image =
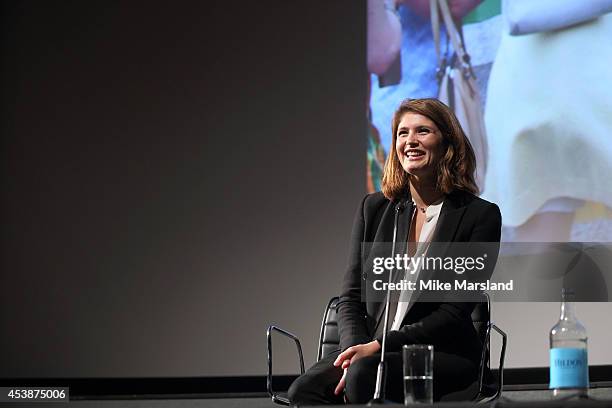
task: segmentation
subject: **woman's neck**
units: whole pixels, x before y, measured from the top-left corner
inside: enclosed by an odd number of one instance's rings
[[[419,208],[423,209],[440,200],[444,194],[436,188],[436,184],[435,182],[416,179],[415,177],[410,177],[410,192],[412,199]]]

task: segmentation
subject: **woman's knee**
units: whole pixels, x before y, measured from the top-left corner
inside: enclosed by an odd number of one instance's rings
[[[334,395],[334,389],[341,377],[341,370],[337,369],[321,372],[316,372],[308,371],[297,378],[290,386],[288,392],[288,397],[292,404],[297,405],[313,405],[336,404],[342,403],[342,397]]]
[[[309,376],[305,375],[300,375],[297,379],[293,381],[288,390],[288,397],[292,404],[297,404],[301,405],[305,402],[308,401],[311,388],[312,388],[312,382]]]

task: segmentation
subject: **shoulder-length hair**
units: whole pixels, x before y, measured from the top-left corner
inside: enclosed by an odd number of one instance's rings
[[[458,120],[452,111],[443,103],[436,99],[429,98],[425,99],[408,99],[403,101],[394,114],[392,121],[392,141],[388,157],[385,164],[382,182],[382,191],[386,198],[393,200],[409,195],[409,175],[403,168],[400,162],[395,148],[399,124],[403,116],[410,111],[427,117],[435,123],[441,133],[445,151],[438,165],[437,174],[437,187],[442,193],[447,194],[456,189],[467,191],[473,194],[478,194],[478,188],[475,182],[474,175],[476,167],[476,158],[472,147]]]

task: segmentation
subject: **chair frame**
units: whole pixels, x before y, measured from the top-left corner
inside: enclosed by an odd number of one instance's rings
[[[491,309],[490,296],[485,292],[482,293],[486,299],[488,320],[485,333],[485,339],[483,346],[479,369],[479,384],[478,393],[475,398],[476,403],[485,403],[496,400],[501,396],[503,385],[503,370],[505,358],[505,354],[507,343],[507,334],[491,321]],[[502,345],[500,353],[496,392],[491,396],[487,396],[484,391],[484,373],[490,359],[490,334],[492,329],[500,335],[502,340]]]
[[[473,400],[479,404],[487,403],[498,399],[502,395],[503,381],[503,372],[507,342],[507,334],[491,321],[491,315],[490,298],[487,293],[482,293],[486,296],[488,321],[486,327],[485,335],[480,364],[479,369],[478,392]],[[268,367],[267,380],[267,390],[273,402],[282,405],[288,406],[292,404],[289,399],[273,390],[273,377],[272,336],[274,332],[291,339],[295,342],[298,354],[300,365],[300,374],[304,374],[305,370],[301,342],[297,336],[289,332],[274,325],[270,325],[267,330],[267,363]],[[490,355],[490,340],[491,330],[495,331],[501,336],[502,344],[500,354],[496,392],[492,395],[486,395],[484,380],[485,368],[487,368]],[[323,342],[323,338],[325,327],[332,304],[338,301],[339,297],[332,297],[326,307],[323,316],[319,337],[317,357],[317,362],[322,358]]]

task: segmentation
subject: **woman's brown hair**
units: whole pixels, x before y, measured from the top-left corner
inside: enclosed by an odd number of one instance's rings
[[[442,135],[445,152],[439,163],[437,171],[437,187],[442,193],[447,194],[456,189],[467,191],[473,194],[478,194],[478,188],[475,182],[474,175],[476,168],[476,158],[472,147],[458,120],[452,111],[443,103],[436,99],[428,98],[426,99],[408,99],[403,101],[394,114],[392,121],[392,141],[388,157],[385,164],[382,182],[382,192],[388,199],[393,200],[407,195],[409,191],[409,175],[402,167],[395,149],[399,123],[406,113],[411,112],[425,116],[435,123]]]

